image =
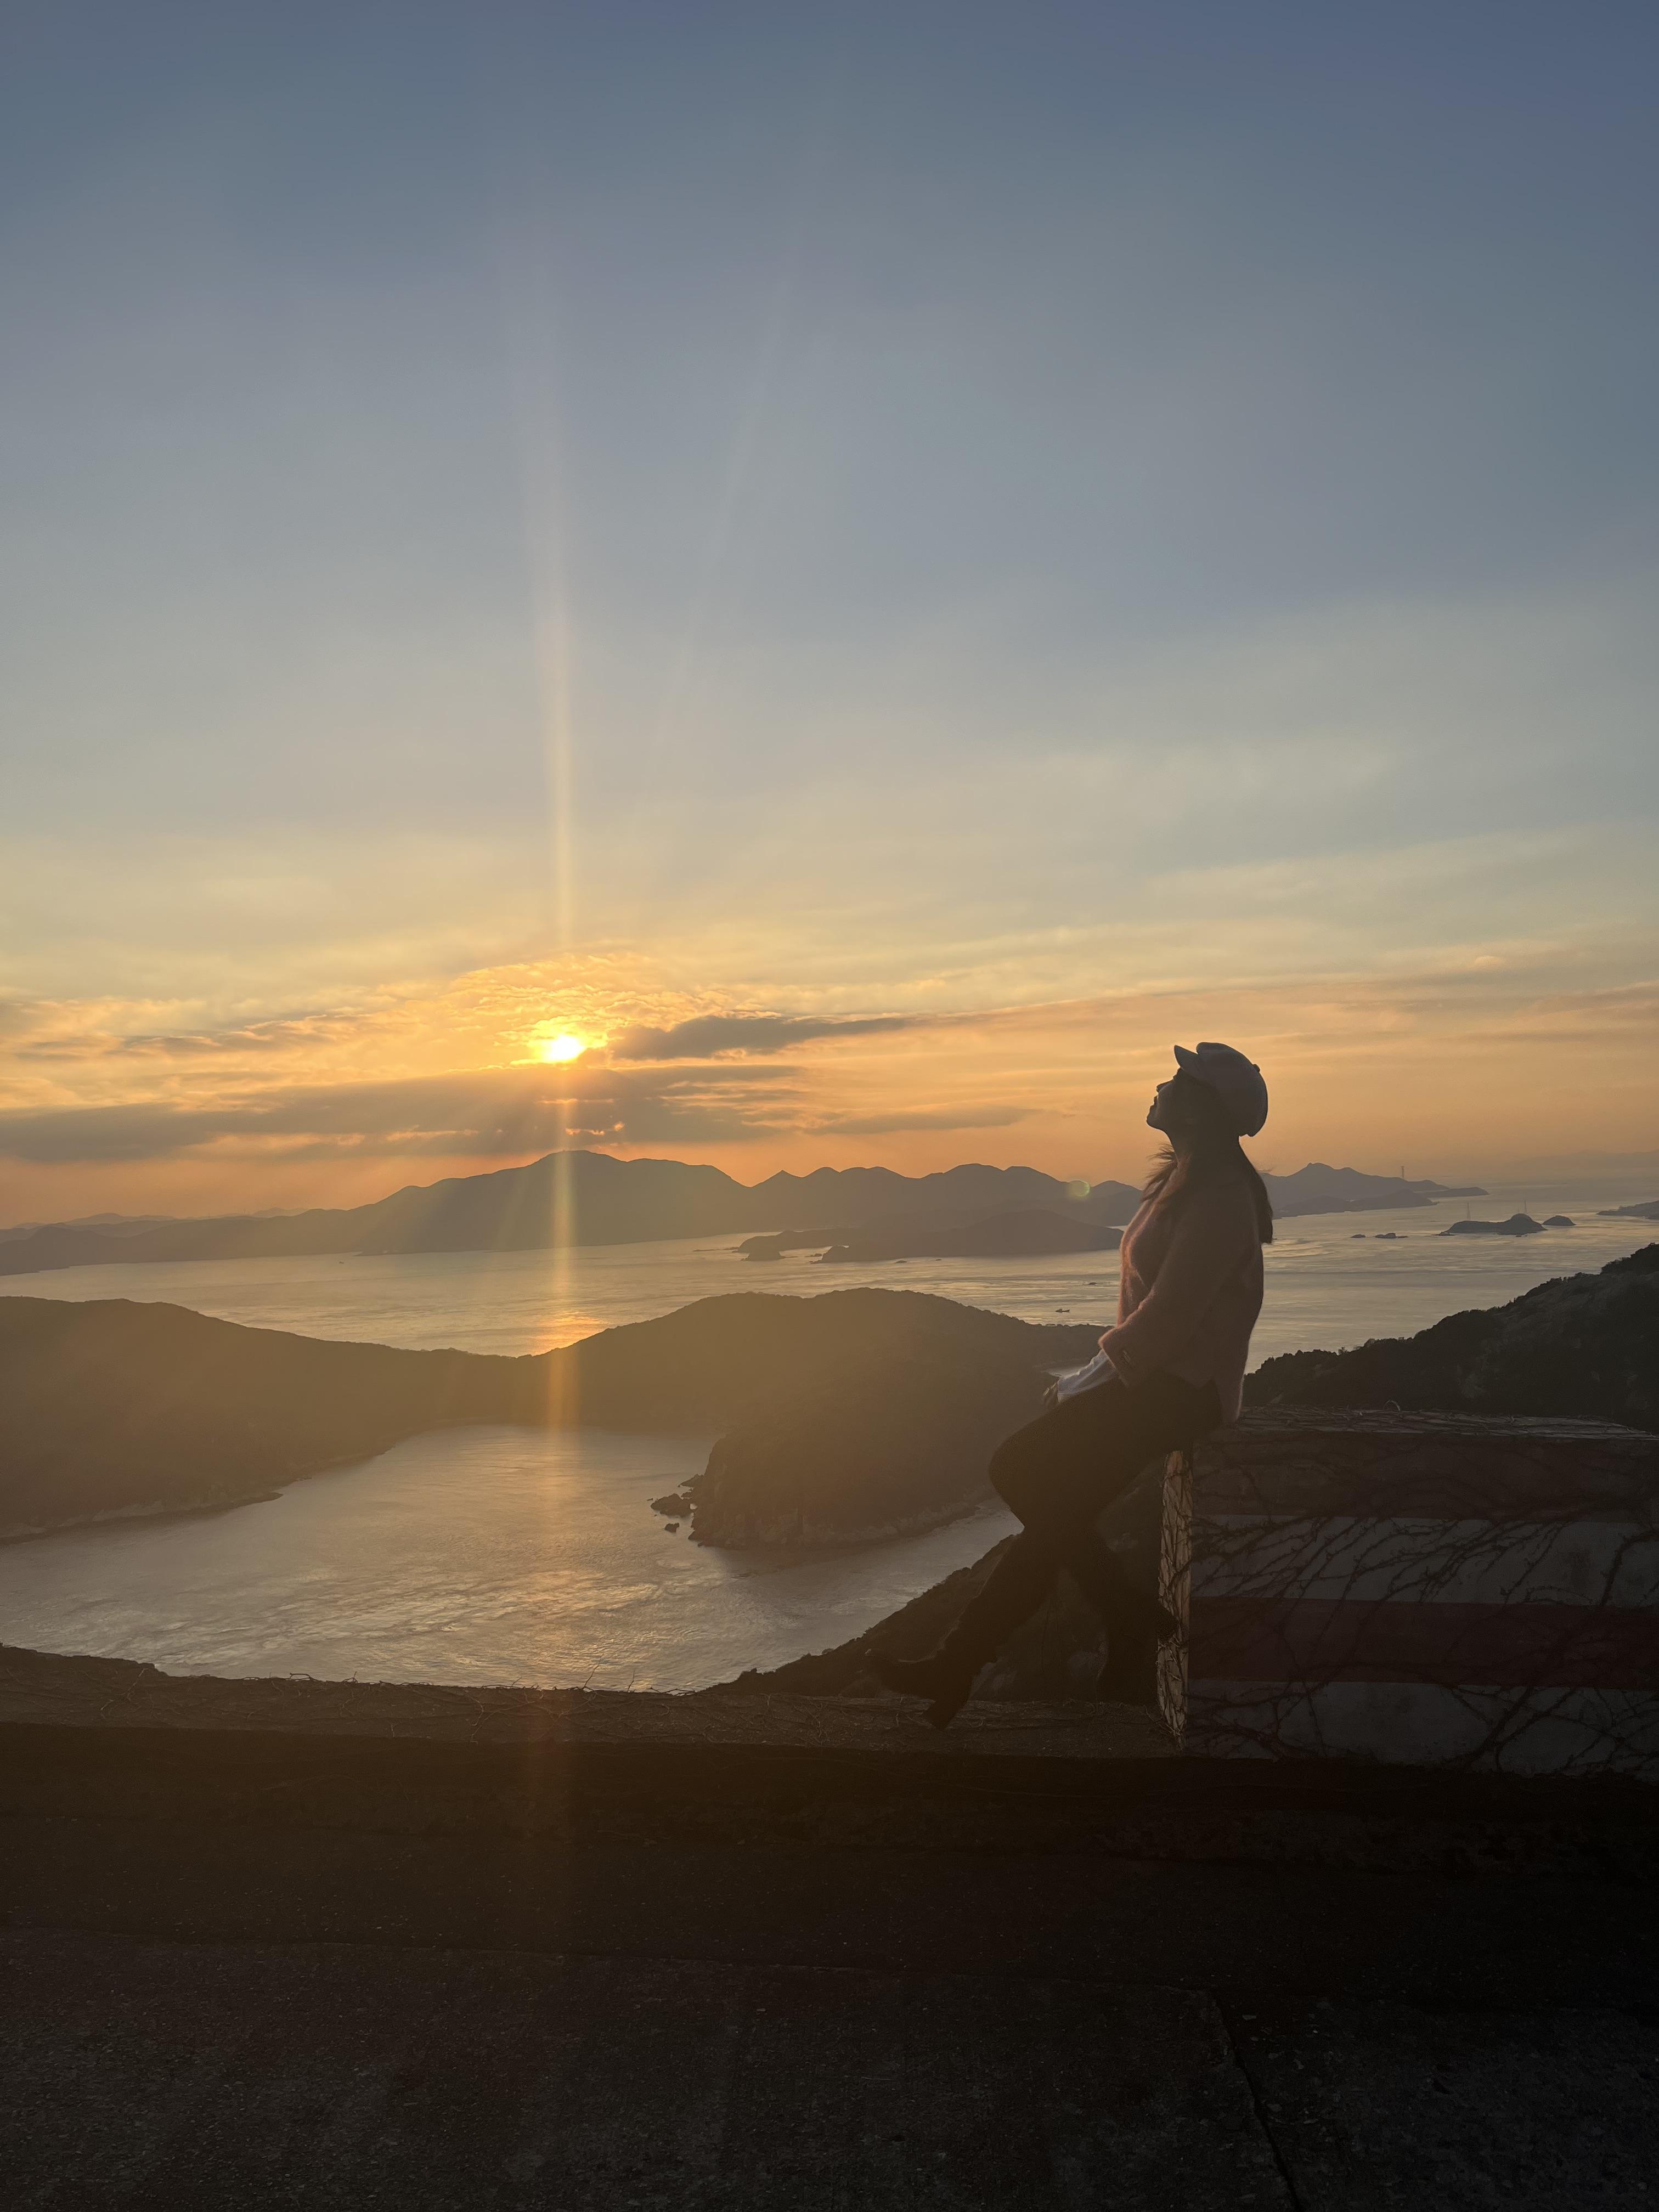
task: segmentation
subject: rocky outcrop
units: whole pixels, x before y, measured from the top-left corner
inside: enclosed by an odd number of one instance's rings
[[[748,1670],[726,1690],[862,1698],[881,1689],[871,1664],[873,1653],[915,1659],[936,1649],[1006,1550],[1012,1538],[1004,1538],[970,1565],[952,1573],[858,1637],[769,1670]],[[1045,1701],[1095,1697],[1110,1627],[1083,1601],[1068,1577],[1062,1577],[1051,1595],[984,1668],[974,1689],[976,1698]],[[1113,1503],[1098,1524],[1131,1577],[1152,1594],[1157,1587],[1163,1504],[1162,1462]]]
[[[1401,1409],[1601,1419],[1642,1429],[1659,1429],[1659,1245],[1652,1245],[1601,1269],[1549,1282],[1500,1308],[1458,1313],[1411,1338],[1376,1340],[1346,1352],[1306,1351],[1267,1360],[1246,1380],[1245,1400],[1249,1406],[1397,1407]]]
[[[836,1240],[838,1231],[825,1229],[802,1231],[793,1229],[747,1237],[735,1248],[738,1255],[747,1260],[765,1260],[779,1258],[787,1254],[802,1250],[820,1250]]]
[[[1002,1437],[1040,1411],[1046,1376],[1029,1362],[941,1343],[918,1348],[884,1347],[828,1368],[809,1385],[775,1388],[714,1445],[705,1471],[688,1486],[694,1501],[693,1540],[721,1546],[804,1547],[883,1540],[929,1528],[974,1510],[989,1498],[987,1469],[991,1452]]]

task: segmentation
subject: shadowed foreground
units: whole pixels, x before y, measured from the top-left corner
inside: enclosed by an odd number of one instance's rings
[[[674,1698],[175,1681],[133,1667],[0,1653],[0,2167],[15,2207],[645,2208],[1269,2207],[1647,2205],[1659,2147],[1653,1796],[1631,1784],[1594,1785],[1171,1758],[1116,1709],[987,1708],[962,1737],[933,1738],[898,1702]]]

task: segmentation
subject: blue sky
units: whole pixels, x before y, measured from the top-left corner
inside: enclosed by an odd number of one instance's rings
[[[712,1066],[695,1123],[704,1157],[800,1165],[888,1119],[896,1158],[939,1164],[1001,1113],[1006,1155],[1085,1171],[1180,1018],[1278,1055],[1291,1142],[1454,1158],[1641,1142],[1651,1068],[1656,514],[1655,16],[1641,7],[527,7],[478,5],[14,9],[0,100],[5,720],[6,1113],[64,1117],[29,1190],[113,1190],[112,1171],[75,1159],[77,1113],[213,1109],[225,1126],[145,1171],[185,1201],[275,1177],[283,1194],[396,1172],[398,1128],[329,1129],[301,1158],[236,1127],[270,1103],[248,1024],[309,1023],[285,1081],[317,1090],[513,1066],[538,1024],[611,1030],[730,1011],[949,1016],[928,1047],[848,1031],[794,1053],[764,1109]],[[1396,1040],[1413,1102],[1396,1129],[1373,1097],[1377,1035]],[[486,1133],[422,1131],[464,1163]],[[132,1038],[198,1037],[175,1066]],[[621,1107],[606,1140],[646,1142]]]

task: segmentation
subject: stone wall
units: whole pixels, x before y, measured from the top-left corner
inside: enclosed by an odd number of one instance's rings
[[[1206,1757],[1336,1757],[1533,1773],[1622,1772],[1659,1779],[1659,1437],[1607,1424],[1358,1411],[1258,1411],[1166,1468],[1162,1571],[1166,1595],[1188,1632],[1162,1657],[1159,1704],[1190,1753]]]

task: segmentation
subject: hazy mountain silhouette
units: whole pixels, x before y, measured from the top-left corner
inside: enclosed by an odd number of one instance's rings
[[[1448,1187],[1431,1181],[1372,1176],[1350,1168],[1333,1168],[1322,1163],[1311,1163],[1291,1176],[1262,1176],[1277,1218],[1285,1218],[1319,1213],[1423,1206],[1442,1199],[1486,1195],[1480,1186]]]
[[[926,1294],[859,1287],[805,1298],[746,1292],[706,1299],[653,1320],[619,1327],[544,1354],[511,1357],[323,1340],[224,1322],[171,1304],[0,1297],[0,1534],[40,1528],[96,1515],[228,1504],[269,1493],[282,1483],[377,1454],[403,1438],[434,1429],[483,1422],[560,1427],[582,1422],[628,1431],[719,1435],[780,1398],[811,1403],[827,1376],[881,1355],[901,1393],[910,1390],[909,1372],[949,1362],[1020,1372],[1020,1403],[1040,1394],[1043,1370],[1090,1357],[1100,1325],[1036,1325]]]
[[[998,1211],[1038,1208],[1104,1225],[1127,1223],[1139,1200],[1131,1185],[1107,1181],[1074,1201],[1065,1182],[1030,1168],[968,1164],[914,1178],[883,1168],[821,1169],[802,1176],[781,1172],[749,1188],[714,1167],[657,1159],[622,1160],[596,1151],[555,1152],[525,1166],[410,1187],[362,1207],[166,1221],[143,1227],[48,1224],[0,1243],[0,1276],[89,1264],[328,1254],[527,1249],[670,1239],[772,1229],[858,1228],[890,1233],[901,1220],[925,1217],[944,1227],[966,1224]],[[1459,1191],[1312,1164],[1290,1177],[1265,1177],[1277,1212],[1285,1216],[1369,1206],[1419,1206]]]
[[[31,1221],[0,1227],[0,1243],[22,1238],[46,1227],[103,1231],[125,1236],[175,1221],[179,1217],[161,1215],[132,1216],[106,1212],[76,1218],[68,1222],[55,1224]]]

